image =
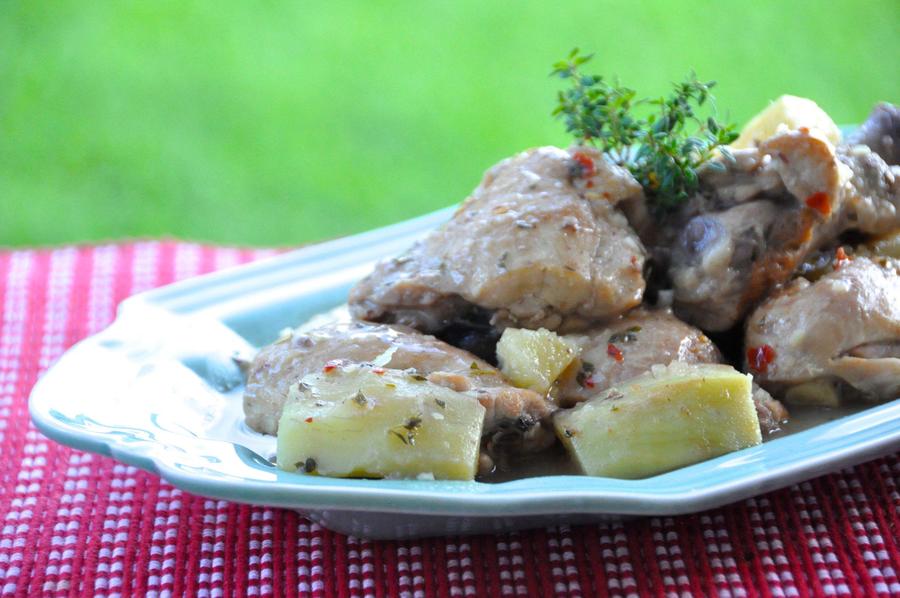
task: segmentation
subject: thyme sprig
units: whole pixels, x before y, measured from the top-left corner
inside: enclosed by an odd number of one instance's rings
[[[552,115],[563,119],[567,130],[581,143],[594,145],[619,164],[628,168],[644,188],[650,205],[658,215],[668,212],[687,200],[697,190],[699,183],[697,169],[720,152],[727,160],[732,158],[726,146],[737,138],[736,126],[717,121],[714,98],[710,92],[716,81],[701,82],[692,71],[681,83],[674,84],[672,93],[666,97],[637,99],[635,90],[622,86],[616,79],[608,81],[599,75],[584,74],[582,68],[594,55],[582,55],[576,47],[566,59],[555,64],[551,75],[570,81],[571,87],[558,93],[558,103]]]

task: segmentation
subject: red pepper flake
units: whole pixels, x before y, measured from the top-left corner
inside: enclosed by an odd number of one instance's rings
[[[613,344],[609,342],[607,349],[607,354],[618,362],[623,362],[624,357],[620,349]]]
[[[593,388],[595,387],[595,383],[592,377],[588,377],[584,379],[584,386],[587,388]]]
[[[586,188],[593,188],[594,186],[594,181],[592,180],[588,180],[586,183]]]
[[[307,423],[312,423],[313,421],[313,417],[307,417],[304,421]]]
[[[843,247],[841,246],[836,249],[834,260],[834,270],[838,270],[844,263],[849,262],[851,258],[847,255]]]
[[[807,135],[811,132],[810,131],[808,127],[799,127],[799,132],[805,135]]]
[[[776,354],[775,350],[769,344],[765,344],[758,347],[748,347],[746,354],[749,369],[757,373],[766,373],[769,365],[775,360]]]
[[[635,254],[630,257],[630,262],[632,266],[632,267],[637,268],[638,266],[638,258]]]
[[[386,370],[380,367],[376,367],[372,369],[373,373],[380,376],[385,374]]]
[[[326,373],[330,373],[335,370],[338,366],[340,362],[334,361],[328,361],[323,368],[323,372]]]
[[[806,198],[805,202],[807,206],[817,211],[824,216],[828,216],[831,212],[831,202],[828,194],[824,192],[817,192]]]
[[[581,177],[586,178],[593,176],[596,172],[595,168],[595,164],[592,158],[582,152],[578,151],[573,154],[573,158],[581,167]]]

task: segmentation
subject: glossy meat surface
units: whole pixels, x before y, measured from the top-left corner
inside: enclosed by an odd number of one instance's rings
[[[857,257],[848,260],[841,260],[832,271],[811,283],[801,277],[760,306],[748,320],[746,338],[747,355],[754,361],[746,365],[764,387],[788,397],[815,392],[824,400],[838,401],[847,397],[889,401],[900,396],[900,261],[884,258]],[[765,347],[772,348],[764,361],[755,356]]]
[[[590,322],[615,317],[640,303],[645,285],[643,277],[644,248],[615,204],[642,191],[631,175],[591,149],[569,150],[544,147],[529,150],[498,164],[487,172],[482,182],[448,222],[398,258],[383,262],[351,291],[350,305],[353,316],[366,320],[409,325],[425,332],[438,332],[476,310],[488,311],[493,325],[560,330],[585,328]]]
[[[250,365],[244,397],[244,408],[247,424],[256,431],[275,435],[289,387],[309,373],[318,372],[330,362],[370,363],[382,356],[379,365],[394,369],[412,369],[432,382],[470,394],[486,408],[484,433],[492,439],[499,434],[510,443],[519,442],[524,450],[543,447],[552,440],[539,424],[552,412],[552,404],[533,391],[512,387],[495,368],[470,354],[429,336],[404,327],[353,322],[328,325],[305,332],[293,332],[261,350]]]
[[[569,334],[564,337],[581,348],[581,368],[568,374],[559,384],[557,399],[562,406],[569,406],[596,396],[606,389],[646,373],[655,365],[667,365],[674,361],[692,364],[722,362],[722,355],[713,342],[700,330],[680,320],[668,309],[655,309],[639,308],[606,325],[581,334]],[[763,433],[768,434],[778,429],[788,418],[787,410],[764,390],[754,385],[753,398]]]
[[[880,155],[885,162],[890,165],[900,165],[900,107],[883,101],[877,105],[864,123],[847,138],[847,145],[866,145],[874,152]]]
[[[720,363],[721,355],[713,342],[698,329],[679,320],[667,309],[652,310],[640,308],[606,325],[581,334],[569,334],[564,337],[575,343],[581,350],[582,369],[576,376],[572,376],[560,386],[558,396],[563,404],[570,404],[585,400],[614,385],[647,372],[653,365],[660,364],[666,365],[673,361],[689,363]]]
[[[834,242],[844,231],[853,230],[868,234],[882,234],[900,225],[900,195],[896,167],[890,167],[866,146],[836,149],[816,133],[794,131],[775,136],[755,148],[736,151],[734,162],[721,158],[701,171],[701,193],[655,227],[642,223],[638,226],[673,287],[675,314],[707,331],[724,331],[733,327],[770,292],[789,280],[800,264],[813,252]]]

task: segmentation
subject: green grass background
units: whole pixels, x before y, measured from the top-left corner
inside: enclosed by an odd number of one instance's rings
[[[547,77],[551,64],[575,45],[598,54],[592,66],[647,94],[660,93],[693,66],[701,77],[719,79],[718,106],[741,123],[782,92],[814,97],[839,123],[860,122],[876,100],[900,100],[897,65],[900,49],[900,3],[896,0],[823,2],[771,0],[738,1],[518,2],[195,2],[184,0],[144,2],[0,2],[0,245],[30,245],[162,235],[235,244],[292,245],[374,228],[459,201],[476,185],[483,171],[497,160],[532,145],[567,142],[560,123],[549,118],[557,83]]]

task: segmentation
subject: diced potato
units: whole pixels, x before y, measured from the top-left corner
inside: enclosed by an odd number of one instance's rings
[[[872,251],[875,255],[900,259],[900,228],[882,236],[872,241],[868,244]]]
[[[741,132],[737,140],[731,146],[738,149],[752,147],[782,131],[796,130],[803,127],[820,131],[832,144],[836,145],[840,142],[841,136],[840,130],[831,118],[814,101],[810,99],[784,94],[751,119]]]
[[[502,335],[496,350],[501,372],[517,386],[534,390],[545,395],[559,376],[579,356],[580,348],[552,332],[545,329],[534,330],[507,328]]]
[[[557,435],[587,475],[623,478],[643,478],[761,443],[762,437],[752,397],[751,377],[725,365],[711,364],[687,364],[675,362],[667,366],[654,366],[654,371],[630,380],[570,410],[557,412],[554,422]]]
[[[784,397],[785,401],[792,405],[825,407],[832,408],[839,407],[841,402],[839,393],[831,381],[822,379],[804,382],[791,387],[786,390]]]
[[[472,480],[475,474],[485,410],[475,398],[429,382],[422,376],[406,371],[352,365],[312,375],[293,387],[279,423],[277,439],[277,464],[281,469],[338,477],[373,477]]]

